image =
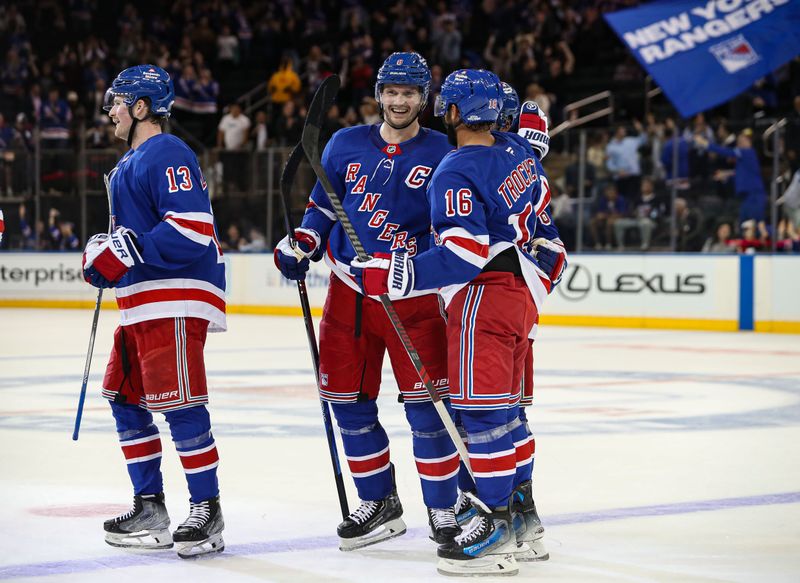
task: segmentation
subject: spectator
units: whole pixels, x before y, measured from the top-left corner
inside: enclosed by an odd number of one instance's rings
[[[225,148],[220,154],[223,167],[223,179],[228,189],[233,188],[238,191],[245,191],[248,183],[248,154],[244,151],[248,142],[251,123],[248,117],[243,114],[241,107],[238,103],[232,103],[229,107],[229,113],[225,114],[219,122],[217,136],[217,148]]]
[[[435,59],[446,70],[451,71],[459,66],[461,59],[461,50],[462,36],[460,31],[456,27],[456,17],[453,15],[446,15],[441,20],[442,24],[441,29],[434,30],[431,40],[432,40]]]
[[[661,156],[661,161],[668,184],[672,184],[673,178],[676,182],[676,187],[680,190],[685,190],[689,188],[689,170],[690,166],[689,147],[689,143],[681,137],[676,135],[676,130],[668,126],[664,131],[665,142],[662,149]],[[677,141],[677,176],[673,177],[674,163],[674,159],[676,143]]]
[[[256,227],[252,227],[249,232],[250,242],[240,242],[239,251],[244,252],[261,252],[266,250],[267,246],[264,234],[259,231]]]
[[[729,222],[725,221],[718,224],[716,228],[715,236],[707,239],[702,248],[702,252],[707,253],[736,253],[736,248],[735,243],[731,241],[732,228]]]
[[[703,218],[702,214],[698,209],[689,207],[686,199],[679,197],[675,199],[675,206],[674,210],[676,217],[676,251],[699,251],[703,244]]]
[[[321,138],[325,143],[329,140],[335,132],[344,127],[344,124],[340,118],[340,112],[339,108],[335,103],[330,107],[321,131]]]
[[[53,88],[49,91],[47,101],[41,104],[40,115],[41,135],[43,148],[62,149],[68,148],[69,135],[69,126],[72,117],[72,113],[66,101],[60,98],[58,89]]]
[[[288,144],[292,145],[300,141],[302,133],[302,120],[298,114],[294,101],[287,101],[283,106],[281,110],[281,114],[276,124],[275,134],[279,142],[284,145]]]
[[[359,112],[362,122],[369,125],[379,123],[381,120],[380,108],[374,98],[368,97],[363,98],[359,108]]]
[[[634,126],[637,136],[628,136],[625,126],[621,125],[617,127],[614,137],[608,144],[606,149],[607,159],[606,165],[616,185],[620,195],[630,200],[636,195],[640,181],[641,170],[639,148],[645,145],[647,141],[641,122],[634,120]]]
[[[294,70],[291,58],[284,56],[281,61],[278,71],[272,74],[268,82],[268,90],[272,103],[276,105],[281,106],[288,101],[292,100],[301,90],[301,82],[299,77]]]
[[[680,166],[683,156],[682,149],[685,143],[692,143],[694,137],[700,137],[704,142],[713,143],[715,138],[714,130],[707,124],[704,113],[699,113],[693,119],[691,127],[687,127],[683,133],[683,139],[679,143],[679,176],[689,176],[693,179],[698,179],[705,182],[709,177],[709,165],[707,151],[695,142],[688,153],[688,166],[686,174],[683,174]],[[669,166],[665,165],[668,175],[672,174],[671,158]]]
[[[255,124],[251,130],[251,140],[256,151],[264,151],[267,149],[269,136],[268,127],[268,119],[265,111],[261,110],[256,113]]]
[[[226,235],[219,244],[224,251],[238,251],[241,246],[247,244],[246,240],[242,237],[238,226],[234,223],[229,226],[226,232]]]
[[[784,213],[791,226],[795,228],[800,228],[800,168],[794,174],[790,183],[783,195],[776,201],[778,205],[783,205]]]
[[[786,154],[792,173],[800,169],[800,95],[795,95],[793,99],[793,111],[788,117],[788,122],[785,135],[786,137]]]
[[[573,207],[574,202],[570,196],[564,191],[560,189],[553,183],[551,183],[551,201],[550,206],[554,222],[558,225],[560,235],[565,247],[567,250],[574,249],[574,243],[576,228],[576,215]]]
[[[695,137],[695,143],[715,154],[736,160],[735,165],[734,186],[737,197],[742,200],[740,208],[740,219],[743,223],[748,220],[763,221],[765,216],[766,192],[764,188],[759,161],[752,144],[752,130],[743,130],[737,138],[737,147],[733,149],[723,147],[708,142],[703,138]]]
[[[599,197],[595,205],[594,213],[589,222],[589,227],[596,250],[607,249],[612,249],[613,230],[615,221],[627,212],[627,202],[619,193],[616,186],[611,182],[604,187],[603,195]]]
[[[628,216],[618,218],[614,223],[614,229],[618,248],[621,252],[625,250],[625,232],[629,229],[635,228],[639,229],[640,251],[647,251],[650,247],[653,232],[659,225],[666,212],[666,203],[656,195],[653,182],[650,178],[643,178],[641,182],[641,191],[632,213]]]
[[[239,38],[233,34],[229,25],[223,25],[222,29],[216,40],[217,50],[217,64],[221,73],[229,71],[233,67],[239,63]]]

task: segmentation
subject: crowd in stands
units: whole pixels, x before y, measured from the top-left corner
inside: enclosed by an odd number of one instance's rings
[[[170,71],[176,91],[172,129],[197,149],[217,148],[225,167],[226,188],[247,189],[238,152],[264,151],[271,146],[293,145],[300,137],[307,104],[323,78],[336,72],[342,79],[342,90],[322,133],[330,135],[341,127],[380,120],[373,87],[378,66],[395,50],[416,50],[426,57],[432,69],[432,102],[447,74],[457,67],[487,67],[516,88],[522,99],[535,99],[555,125],[568,102],[614,85],[618,120],[630,120],[612,132],[596,130],[591,139],[586,177],[590,210],[586,220],[588,244],[598,248],[659,248],[670,239],[667,188],[677,183],[683,206],[677,214],[679,248],[698,251],[719,220],[727,220],[735,237],[744,236],[742,223],[765,218],[740,216],[738,201],[742,162],[714,148],[733,147],[742,122],[789,113],[792,121],[787,131],[786,154],[795,171],[800,161],[800,104],[790,100],[800,93],[800,57],[711,115],[681,122],[668,117],[675,114],[663,101],[660,111],[644,116],[641,93],[645,75],[603,20],[602,13],[639,4],[639,0],[481,0],[461,1],[389,0],[385,2],[292,0],[270,1],[176,0],[170,3],[85,0],[46,2],[19,0],[0,5],[0,49],[6,58],[0,67],[0,196],[13,194],[11,174],[16,152],[33,151],[34,129],[39,128],[42,150],[74,149],[80,141],[90,148],[125,148],[113,135],[102,105],[106,88],[120,69],[149,61]],[[559,208],[566,231],[575,223],[576,163],[574,159],[563,171]],[[439,128],[429,106],[423,111],[423,125]],[[259,239],[248,225],[239,225],[249,244]],[[783,229],[789,238],[799,226],[786,213],[793,230]],[[673,177],[672,150],[678,149],[677,171]],[[758,202],[742,197],[743,206],[756,207]],[[626,101],[626,87],[636,96]],[[59,168],[58,157],[49,163]]]

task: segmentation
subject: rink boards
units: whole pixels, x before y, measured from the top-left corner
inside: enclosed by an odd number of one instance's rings
[[[561,325],[717,330],[721,331],[750,330],[769,332],[800,333],[800,257],[779,255],[725,255],[649,254],[573,254],[561,285],[547,300],[541,323]],[[0,257],[0,307],[61,307],[92,308],[96,298],[96,291],[83,282],[80,272],[81,255],[77,253],[2,253]],[[226,256],[229,312],[285,315],[300,314],[295,283],[283,279],[274,266],[272,254],[231,254]],[[321,313],[330,272],[323,263],[313,264],[307,280],[310,302],[316,314]],[[113,307],[113,294],[107,292],[103,306]]]

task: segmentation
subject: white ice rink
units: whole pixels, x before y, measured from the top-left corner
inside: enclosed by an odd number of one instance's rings
[[[72,442],[71,435],[92,311],[0,310],[0,580],[54,582],[325,582],[444,581],[436,572],[435,546],[427,539],[426,516],[413,463],[410,436],[386,361],[380,416],[390,436],[408,534],[352,554],[338,551],[335,529],[340,517],[301,318],[230,316],[228,334],[210,335],[206,350],[214,431],[221,457],[220,476],[227,548],[223,554],[202,561],[184,562],[171,551],[139,553],[112,548],[103,542],[102,520],[130,507],[130,487],[109,410],[98,389],[118,315],[103,310],[80,441]],[[719,582],[800,582],[800,337],[785,335],[544,327],[536,343],[536,402],[530,414],[537,445],[534,479],[536,501],[544,523],[551,560],[521,565],[519,580],[545,582]],[[162,416],[165,486],[173,526],[187,516],[189,494]],[[348,474],[350,506],[358,502]]]

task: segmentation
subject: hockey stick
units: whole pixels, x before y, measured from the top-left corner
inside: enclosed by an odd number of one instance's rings
[[[320,398],[321,411],[331,460],[342,517],[345,520],[350,514],[331,417],[330,407],[327,402]],[[281,199],[284,212],[284,222],[291,245],[295,249],[294,228],[290,213],[290,195],[295,176],[300,162],[304,156],[302,143],[298,143],[292,151],[282,172],[280,180]],[[305,280],[296,281],[302,310],[318,394],[321,394],[319,371],[319,354]],[[331,94],[329,100],[326,93],[316,92],[314,99],[320,98],[324,100],[323,111],[327,111],[333,102],[336,93]]]
[[[72,438],[76,442],[79,437],[79,433],[86,394],[97,328],[103,293],[103,288],[99,288],[95,305],[92,325],[83,376],[81,388]],[[104,173],[104,181],[108,199],[109,213],[109,223],[108,227],[109,235],[111,234],[112,224],[111,195],[109,177]]]
[[[368,257],[322,165],[319,143],[319,136],[325,113],[321,108],[321,102],[311,102],[302,135],[302,143],[307,156],[318,179],[330,201],[335,213],[360,261],[366,261]],[[441,398],[433,386],[430,377],[413,345],[407,332],[388,295],[382,293],[380,300],[389,318],[431,399],[466,468],[474,479],[466,447]],[[339,86],[339,79],[337,75],[332,75],[323,81],[317,92],[327,91],[336,92]]]

